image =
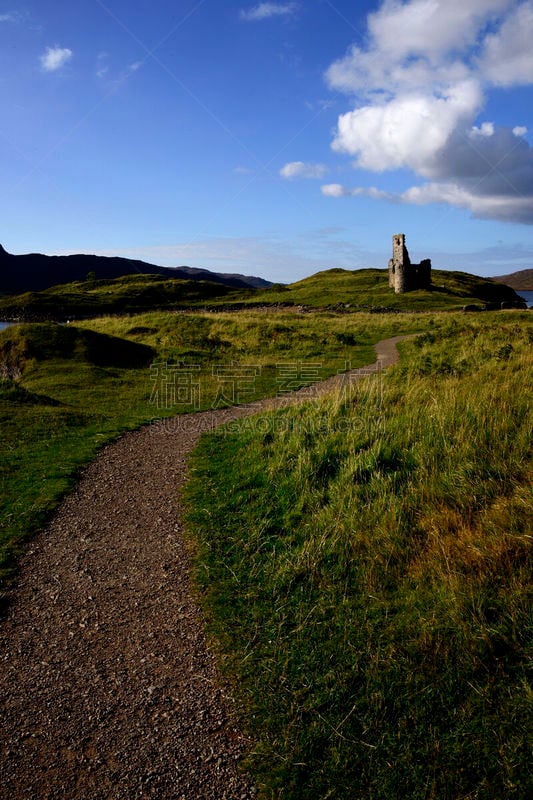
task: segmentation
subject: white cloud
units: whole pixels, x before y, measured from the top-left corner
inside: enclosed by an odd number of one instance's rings
[[[533,217],[533,197],[520,195],[479,194],[455,183],[430,182],[419,186],[414,186],[400,193],[391,193],[372,187],[347,187],[337,184],[322,185],[321,190],[324,195],[335,198],[364,196],[376,200],[385,200],[391,203],[414,205],[444,204],[468,210],[476,217],[504,221],[522,222],[529,225]]]
[[[12,12],[0,13],[0,23],[8,22],[15,23],[21,23],[25,21],[28,16],[28,12],[16,11],[10,11]]]
[[[118,92],[121,88],[136,72],[142,68],[145,62],[141,60],[126,65],[118,74],[107,62],[110,57],[105,51],[98,54],[96,64],[96,77],[105,82],[105,86],[107,91],[114,93]]]
[[[429,183],[419,187],[413,187],[398,196],[398,201],[418,205],[424,205],[434,203],[443,203],[471,211],[474,216],[492,219],[529,223],[533,220],[533,197],[517,195],[499,195],[495,194],[483,195],[470,191],[466,188],[453,183]]]
[[[240,17],[245,21],[259,21],[278,16],[289,16],[295,13],[297,9],[297,3],[293,2],[285,3],[262,2],[248,10],[241,10]]]
[[[105,78],[109,71],[109,65],[106,63],[109,57],[109,53],[102,51],[97,54],[96,76],[101,79]]]
[[[58,70],[68,62],[72,58],[73,52],[68,48],[53,47],[48,47],[45,53],[40,58],[41,64],[44,71],[49,72],[53,72]]]
[[[475,124],[491,88],[533,83],[533,0],[518,3],[514,0],[384,0],[379,10],[369,15],[366,47],[353,46],[345,56],[332,64],[325,75],[330,87],[353,95],[355,108],[339,116],[332,149],[355,157],[354,167],[379,172],[406,168],[431,181],[420,195],[418,186],[402,195],[384,196],[398,202],[445,202],[467,208],[479,216],[533,223],[533,150],[522,137],[528,131],[522,126],[504,128],[487,121]],[[362,194],[333,184],[323,193],[335,196]],[[373,197],[368,189],[362,193]]]
[[[331,87],[342,92],[372,94],[376,92],[390,97],[394,92],[427,89],[428,85],[447,86],[464,80],[471,76],[469,61],[461,58],[460,53],[474,43],[487,22],[498,12],[513,4],[514,0],[414,0],[403,3],[392,0],[385,0],[380,10],[368,16],[368,44],[365,49],[354,45],[344,57],[334,62],[326,72],[326,78]]]
[[[323,178],[328,170],[325,165],[318,163],[305,163],[300,161],[286,163],[280,170],[280,176],[286,179],[303,178]]]
[[[494,135],[494,124],[491,122],[483,122],[481,127],[473,126],[471,130],[470,135],[475,136],[489,137]]]
[[[392,202],[396,201],[396,196],[388,192],[372,187],[361,187],[349,188],[337,183],[323,185],[320,190],[324,196],[338,198],[343,197],[366,196],[378,200],[387,200]]]
[[[508,86],[524,84],[531,84],[533,80],[533,50],[532,46],[533,30],[533,3],[529,0],[517,7],[503,23],[497,32],[486,36],[483,52],[479,62],[480,68],[488,79],[498,86]]]
[[[475,42],[481,26],[496,13],[503,11],[513,4],[513,0],[411,0],[405,3],[394,0],[385,0],[379,11],[369,15],[368,24],[370,35],[376,49],[396,61],[402,57],[424,56],[432,60],[443,54],[460,49]]]
[[[324,185],[321,188],[322,193],[326,196],[333,197],[338,197],[349,196],[352,192],[348,189],[340,184],[336,183]]]
[[[480,108],[482,99],[480,88],[476,82],[470,81],[451,87],[445,95],[425,94],[421,92],[401,94],[387,102],[379,102],[361,107],[340,116],[338,122],[338,132],[332,146],[334,150],[357,156],[357,165],[365,169],[380,171],[408,167],[423,174],[430,174],[435,154],[443,148],[452,133],[461,122],[465,123]]]

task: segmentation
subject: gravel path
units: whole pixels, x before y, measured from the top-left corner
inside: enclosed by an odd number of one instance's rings
[[[279,404],[278,400],[179,417],[179,426],[163,421],[128,434],[105,448],[84,472],[75,491],[64,500],[48,527],[35,537],[21,564],[21,575],[4,620],[0,621],[0,798],[12,800],[137,800],[154,797],[160,800],[245,800],[257,794],[249,778],[239,771],[238,763],[249,744],[235,726],[232,700],[219,675],[204,636],[201,614],[191,594],[189,557],[183,543],[179,491],[186,478],[186,455],[195,447],[201,431]],[[383,368],[397,360],[396,337],[377,344],[376,352]],[[341,378],[332,378],[319,385],[323,392]]]

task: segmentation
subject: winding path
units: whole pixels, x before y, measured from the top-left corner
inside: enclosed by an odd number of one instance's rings
[[[48,526],[33,541],[21,564],[21,576],[4,620],[0,624],[0,798],[8,800],[146,800],[244,800],[256,796],[251,780],[240,772],[237,764],[249,744],[235,726],[233,703],[218,673],[203,632],[201,613],[192,596],[189,576],[190,560],[182,539],[179,490],[186,479],[186,455],[194,448],[202,431],[281,403],[278,398],[238,407],[177,417],[178,425],[168,425],[168,419],[128,434],[105,448],[84,472],[75,491],[65,499]],[[396,342],[406,337],[396,337],[376,344],[377,359],[384,368],[397,360]],[[314,396],[329,389],[343,377],[338,375],[314,387]],[[291,403],[307,395],[296,393]],[[378,362],[365,370],[378,369]]]

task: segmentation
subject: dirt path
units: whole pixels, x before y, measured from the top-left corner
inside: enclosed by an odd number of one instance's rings
[[[0,623],[0,798],[7,800],[101,800],[157,798],[161,800],[243,800],[256,794],[250,780],[238,771],[238,763],[248,743],[234,726],[232,701],[220,679],[203,633],[201,614],[190,594],[189,557],[182,543],[179,490],[186,478],[186,455],[195,447],[201,431],[279,404],[276,400],[180,417],[175,427],[164,421],[126,435],[106,448],[85,471],[75,491],[64,500],[48,527],[35,538],[22,563],[20,579],[5,619]],[[377,344],[376,352],[383,368],[396,361],[396,337]],[[320,391],[326,391],[339,377],[320,383]]]

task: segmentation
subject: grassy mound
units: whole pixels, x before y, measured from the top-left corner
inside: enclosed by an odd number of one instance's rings
[[[228,306],[235,309],[249,305],[281,305],[356,311],[387,309],[400,311],[443,310],[459,310],[466,304],[500,304],[503,300],[512,301],[519,299],[512,288],[465,273],[433,270],[433,288],[396,295],[388,285],[387,270],[369,269],[357,270],[329,269],[287,286],[276,285],[266,290],[237,290],[231,287],[203,281],[170,280],[154,275],[130,275],[111,280],[90,280],[57,286],[40,292],[30,292],[17,296],[0,298],[0,318],[32,320],[88,318],[109,314],[135,314],[151,310],[192,308],[206,306],[214,308]]]
[[[247,420],[204,438],[193,460],[188,496],[190,529],[198,548],[196,578],[225,667],[235,682],[255,744],[250,765],[269,798],[378,800],[444,798],[525,798],[531,792],[530,751],[532,728],[530,674],[532,632],[530,599],[532,507],[531,497],[533,415],[528,395],[533,378],[531,321],[526,314],[479,318],[437,317],[424,336],[404,346],[407,358],[394,370],[348,387],[326,401]]]
[[[111,366],[129,368],[146,366],[154,357],[155,351],[148,346],[105,334],[52,323],[18,325],[7,328],[0,337],[0,368],[7,377],[20,376],[24,370],[34,366],[40,362],[58,360],[74,360],[100,366]]]
[[[159,276],[135,274],[115,279],[82,281],[57,286],[38,292],[29,292],[19,295],[0,298],[0,318],[14,318],[30,320],[56,319],[61,320],[88,317],[111,313],[135,313],[150,309],[169,309],[192,305],[230,295],[236,291],[225,285],[203,281],[168,279]]]
[[[42,525],[65,491],[73,485],[77,469],[91,458],[103,442],[148,417],[146,398],[146,377],[154,352],[149,346],[90,331],[49,323],[11,326],[0,333],[0,423],[2,431],[0,467],[0,514],[3,523],[0,535],[0,581],[13,576],[16,560],[28,538]]]
[[[25,541],[39,528],[65,491],[71,487],[79,467],[94,456],[100,446],[122,432],[160,417],[253,400],[280,391],[283,363],[289,366],[290,389],[344,370],[347,362],[357,366],[373,360],[372,342],[393,334],[396,329],[406,332],[421,329],[421,318],[385,319],[361,315],[349,325],[347,317],[328,314],[303,316],[288,312],[183,315],[165,312],[151,312],[133,317],[126,316],[88,320],[83,327],[45,323],[11,326],[0,333],[0,514],[3,524],[0,534],[0,581],[13,574],[16,559]]]
[[[276,286],[257,292],[250,298],[249,302],[283,303],[315,307],[348,306],[352,310],[383,308],[398,310],[457,310],[467,303],[491,303],[518,299],[513,290],[501,284],[465,273],[440,270],[433,270],[432,275],[433,284],[431,290],[419,290],[398,295],[388,286],[388,270],[368,269],[352,271],[341,269],[330,269],[283,287]]]

